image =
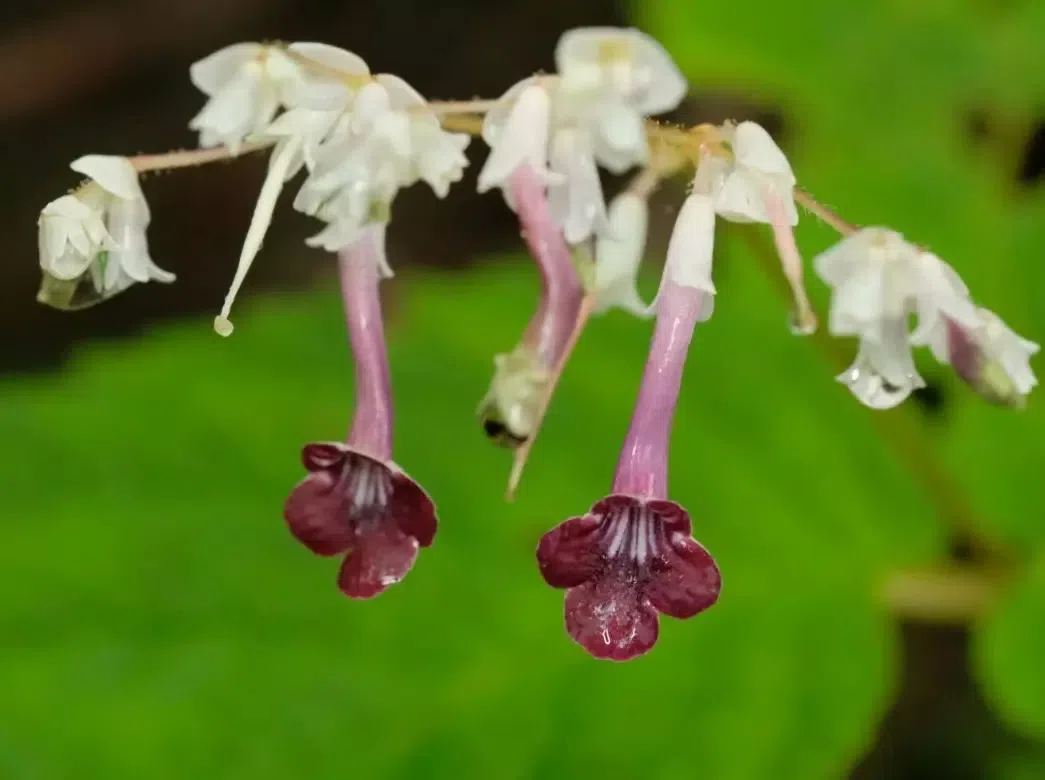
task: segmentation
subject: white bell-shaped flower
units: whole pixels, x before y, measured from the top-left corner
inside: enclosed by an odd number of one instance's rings
[[[946,319],[973,326],[978,320],[975,307],[969,299],[965,285],[951,268],[937,257],[910,244],[898,233],[884,228],[872,227],[856,231],[813,260],[816,271],[833,290],[828,326],[833,335],[856,336],[861,339],[860,353],[852,369],[840,377],[864,403],[875,408],[894,406],[923,384],[914,367],[911,351],[912,343],[938,341]],[[914,313],[918,315],[919,326],[914,335],[909,332],[909,320]]]
[[[900,234],[886,228],[871,227],[858,230],[814,259],[814,266],[818,274],[833,290],[828,329],[833,335],[874,336],[887,320],[903,318],[905,322],[913,312],[918,314],[919,326],[914,335],[926,334],[912,340],[927,344],[938,331],[938,318],[944,314],[973,327],[977,321],[975,307],[969,299],[967,289],[953,269],[937,257],[910,244]]]
[[[587,27],[569,30],[560,37],[555,53],[556,66],[564,91],[578,96],[593,94],[625,103],[642,115],[654,115],[675,109],[686,95],[687,82],[664,47],[650,36],[636,29],[605,27]]]
[[[289,180],[305,166],[312,170],[319,146],[351,120],[351,108],[357,92],[370,77],[366,62],[352,52],[321,43],[295,43],[288,47],[289,52],[315,64],[314,70],[295,62],[298,67],[282,86],[288,110],[274,119],[259,135],[278,139],[276,148],[270,158],[270,167],[285,156],[290,156],[281,167],[286,169],[285,179]],[[359,86],[351,86],[345,79],[359,80]]]
[[[1016,334],[996,314],[980,306],[976,311],[976,324],[972,327],[942,315],[944,337],[935,332],[930,345],[935,355],[941,362],[951,364],[959,376],[986,399],[999,405],[1022,407],[1025,397],[1038,382],[1030,365],[1030,358],[1040,350],[1039,345]]]
[[[298,77],[298,66],[278,48],[255,43],[241,43],[226,47],[193,64],[190,68],[190,79],[209,99],[203,108],[189,123],[189,128],[200,132],[199,144],[204,148],[225,144],[232,154],[236,154],[244,140],[249,136],[261,133],[271,122],[283,102],[286,90]]]
[[[307,108],[319,111],[342,111],[351,101],[356,92],[370,80],[370,73],[367,62],[353,52],[327,44],[312,42],[296,42],[287,47],[288,57],[291,67],[282,67],[282,62],[277,70],[282,101],[287,108]]]
[[[576,245],[601,232],[605,226],[607,215],[600,179],[587,131],[574,126],[567,126],[555,130],[552,140],[550,154],[550,168],[558,176],[548,186],[548,202],[553,218],[561,228],[567,242]]]
[[[65,195],[47,204],[42,210],[38,221],[39,231],[39,257],[42,270],[57,278],[67,280],[75,279],[84,273],[97,253],[109,247],[112,240],[105,226],[105,193],[99,187],[86,186],[73,195]]]
[[[339,102],[329,95],[321,107],[296,106],[271,124],[266,132],[282,137],[270,160],[269,173],[262,188],[234,278],[220,315],[215,319],[215,330],[226,336],[234,330],[229,318],[232,304],[260,247],[283,182],[306,165],[311,172],[294,201],[295,209],[326,221],[328,226],[305,242],[335,252],[359,241],[365,226],[386,223],[396,191],[423,178],[441,198],[446,194],[451,183],[460,179],[467,161],[463,153],[468,137],[444,131],[423,97],[399,77],[381,73],[352,90],[342,93]]]
[[[555,59],[559,77],[556,112],[569,116],[581,117],[592,132],[596,159],[614,173],[622,173],[632,166],[644,164],[649,156],[645,117],[674,109],[686,95],[686,81],[663,46],[643,32],[633,29],[592,27],[574,29],[563,34],[557,46]]]
[[[535,76],[513,85],[485,116],[482,128],[482,137],[490,148],[490,153],[478,177],[478,191],[482,193],[497,186],[505,190],[513,173],[522,166],[529,166],[545,184],[549,178],[547,164],[551,117],[551,99],[547,89]]]
[[[648,306],[643,302],[637,290],[636,279],[644,254],[648,227],[648,205],[646,199],[639,194],[625,190],[610,203],[607,228],[597,236],[595,246],[595,312],[600,313],[614,307],[619,307],[641,317],[648,317],[651,313]]]
[[[861,337],[857,355],[853,364],[836,378],[846,385],[859,401],[870,408],[885,409],[894,407],[904,401],[914,390],[926,386],[914,364],[908,337],[906,317],[885,320],[875,333]]]
[[[733,159],[731,164],[714,163],[723,167],[717,173],[714,187],[716,212],[729,221],[772,223],[772,218],[766,200],[776,198],[786,214],[787,224],[797,224],[798,216],[793,194],[796,178],[785,155],[766,130],[756,123],[747,121],[734,126],[728,125],[721,132],[732,149]]]
[[[58,280],[73,281],[89,273],[101,298],[110,297],[136,282],[159,281],[174,282],[174,275],[157,267],[149,255],[146,232],[150,219],[149,210],[139,184],[137,173],[128,158],[102,155],[87,155],[74,161],[70,168],[91,178],[72,195],[64,196],[48,204],[41,213],[39,239],[41,268],[48,275]]]

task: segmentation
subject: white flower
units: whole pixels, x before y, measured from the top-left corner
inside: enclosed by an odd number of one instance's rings
[[[288,85],[298,77],[298,66],[277,48],[256,43],[241,43],[226,47],[193,64],[190,68],[190,79],[209,99],[203,108],[189,123],[189,128],[200,132],[199,146],[210,147],[225,144],[234,155],[247,137],[261,132],[272,120],[282,104]]]
[[[675,109],[685,96],[687,89],[686,81],[663,46],[646,34],[634,29],[595,27],[570,30],[559,39],[555,57],[560,80],[556,104],[557,113],[568,116],[592,129],[595,158],[614,173],[622,173],[629,168],[646,162],[649,154],[644,117]]]
[[[109,208],[107,227],[113,242],[103,263],[92,264],[96,288],[106,297],[116,294],[133,284],[154,281],[169,283],[175,280],[175,275],[158,267],[151,259],[146,232],[152,217],[145,199],[115,199]]]
[[[357,91],[336,76],[360,80],[360,88],[369,77],[369,70],[366,62],[353,53],[343,49],[319,43],[295,43],[288,47],[289,51],[307,58],[318,66],[315,72],[301,66],[284,83],[284,99],[289,106],[288,110],[273,120],[259,135],[278,138],[278,143],[270,158],[270,166],[284,155],[290,156],[284,166],[286,170],[285,178],[289,180],[305,166],[312,170],[319,146],[331,136],[343,130],[346,123],[351,120],[351,107]]]
[[[65,195],[47,204],[41,212],[39,220],[39,251],[41,268],[47,273],[57,278],[67,280],[76,278],[83,274],[97,253],[108,247],[112,241],[104,224],[104,194],[97,188],[86,187],[75,195]]]
[[[569,30],[560,37],[555,54],[556,67],[565,91],[578,95],[596,93],[600,96],[609,96],[626,103],[643,115],[659,114],[676,108],[687,92],[686,80],[662,45],[650,36],[636,29],[604,27],[589,27]]]
[[[959,376],[989,401],[1002,405],[1021,407],[1025,397],[1038,382],[1029,363],[1030,357],[1040,350],[1039,345],[1021,337],[1013,331],[994,313],[984,308],[976,308],[977,321],[974,327],[967,327],[949,318],[943,317],[945,336],[934,338],[931,344],[934,353],[941,362],[951,364]]]
[[[478,191],[482,193],[494,187],[500,187],[507,193],[507,185],[513,173],[522,166],[528,165],[545,184],[548,180],[547,159],[551,117],[551,99],[547,90],[537,78],[531,77],[516,84],[500,97],[495,105],[485,116],[482,128],[482,136],[490,148],[490,153],[478,179]]]
[[[154,264],[149,255],[146,232],[150,219],[149,209],[140,188],[137,173],[129,160],[122,156],[87,155],[72,162],[71,169],[92,178],[72,195],[64,196],[44,206],[39,222],[40,267],[48,276],[68,281],[80,278],[88,271],[101,298],[109,297],[125,289],[135,282],[159,281],[172,282],[175,277]]]
[[[387,223],[392,202],[398,190],[423,178],[441,198],[446,194],[451,183],[460,179],[467,161],[463,153],[469,137],[443,131],[437,118],[424,99],[401,78],[381,73],[356,89],[343,92],[338,102],[327,92],[321,108],[295,107],[271,124],[266,133],[282,137],[270,160],[269,174],[263,184],[233,282],[214,326],[221,335],[229,335],[233,328],[228,318],[234,299],[261,245],[283,183],[305,165],[311,171],[294,201],[294,208],[329,223],[323,230],[305,242],[335,252],[358,241],[365,227]]]
[[[327,44],[311,42],[298,42],[286,47],[291,54],[291,67],[285,67],[285,63],[278,63],[277,75],[283,101],[288,108],[308,108],[321,111],[340,111],[347,107],[356,91],[369,80],[370,74],[368,65],[362,58],[350,51]]]
[[[836,378],[847,385],[856,398],[869,408],[884,409],[896,406],[908,397],[913,390],[926,386],[915,367],[908,341],[906,319],[892,319],[882,323],[875,336],[865,336],[860,339],[858,352],[854,363]]]
[[[1038,383],[1029,363],[1029,358],[1040,350],[1040,346],[1036,343],[1021,337],[1013,331],[994,313],[984,308],[978,308],[981,323],[981,327],[976,334],[985,358],[990,362],[996,363],[1010,379],[1017,393],[1024,396]]]
[[[548,202],[553,218],[562,229],[566,241],[571,244],[579,244],[604,229],[607,216],[600,179],[587,131],[576,127],[566,126],[555,131],[551,143],[550,164],[551,170],[560,176],[548,184]]]
[[[648,221],[648,206],[645,197],[625,190],[610,203],[607,229],[596,237],[595,262],[595,276],[596,312],[602,312],[616,306],[642,317],[649,316],[649,308],[640,298],[636,285],[636,276],[643,257],[646,242]]]
[[[856,231],[813,260],[816,271],[833,290],[828,326],[833,335],[858,336],[861,340],[857,361],[839,379],[847,384],[862,402],[874,408],[895,406],[924,383],[915,369],[911,355],[912,336],[908,331],[909,316],[918,313],[919,330],[928,338],[937,338],[944,318],[968,324],[977,322],[976,310],[957,274],[937,257],[910,244],[894,231],[872,227]]]
[[[696,188],[685,200],[677,217],[669,243],[661,287],[670,282],[680,286],[690,287],[702,292],[698,321],[705,321],[711,317],[714,307],[714,298],[716,291],[711,274],[714,243],[714,231],[715,215],[713,197]],[[655,310],[661,296],[658,292],[658,297],[650,307]]]
[[[734,159],[730,165],[714,158],[712,164],[721,166],[714,186],[716,212],[729,221],[772,223],[772,218],[766,201],[769,197],[778,199],[784,210],[788,224],[797,224],[798,216],[793,194],[796,179],[786,157],[765,129],[753,122],[742,122],[734,127],[728,124],[723,130],[724,139],[731,145]]]

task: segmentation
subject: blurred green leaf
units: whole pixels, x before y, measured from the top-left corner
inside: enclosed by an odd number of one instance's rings
[[[335,562],[312,558],[289,537],[280,518],[281,503],[301,472],[297,457],[302,442],[342,435],[351,413],[351,368],[335,294],[262,303],[226,341],[201,322],[156,331],[137,344],[91,347],[61,377],[6,383],[0,425],[19,446],[1,456],[7,487],[0,604],[0,774],[18,778],[303,777],[572,777],[597,771],[602,777],[813,778],[834,778],[864,750],[894,685],[894,638],[873,597],[878,577],[892,564],[932,556],[940,536],[928,507],[876,438],[870,423],[806,345],[786,334],[784,309],[748,258],[737,252],[730,281],[745,292],[723,298],[713,320],[698,330],[674,437],[673,494],[693,512],[695,533],[717,556],[726,578],[722,602],[692,622],[664,621],[662,641],[650,656],[624,666],[591,661],[562,631],[562,594],[542,585],[533,556],[539,534],[569,515],[582,512],[608,489],[648,345],[649,329],[620,314],[595,321],[570,367],[516,504],[501,501],[508,455],[491,449],[477,428],[473,407],[489,380],[492,353],[510,347],[526,323],[534,285],[529,267],[503,266],[465,277],[419,277],[398,287],[392,363],[398,415],[396,458],[437,498],[443,526],[404,583],[372,603],[350,603],[335,592]]]
[[[1045,652],[1045,555],[1039,553],[994,614],[985,621],[976,635],[975,661],[986,695],[1000,715],[1013,727],[1022,732],[1040,738],[1045,737]]]

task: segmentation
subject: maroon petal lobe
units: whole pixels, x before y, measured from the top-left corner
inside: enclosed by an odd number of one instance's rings
[[[341,463],[345,457],[348,450],[343,444],[335,442],[316,442],[305,445],[302,451],[302,463],[309,472],[332,469]]]
[[[536,553],[541,574],[550,586],[560,588],[572,588],[593,579],[599,572],[604,562],[598,548],[597,538],[601,522],[599,517],[589,514],[584,516],[571,518],[552,529],[541,538]]]
[[[355,534],[344,509],[344,497],[339,488],[339,481],[328,472],[319,471],[308,476],[295,487],[285,503],[284,516],[292,534],[316,555],[329,556],[341,553],[352,546]]]
[[[634,582],[608,572],[606,576],[568,590],[565,599],[565,622],[567,631],[571,637],[595,658],[619,661],[626,661],[648,652],[657,641],[659,627],[657,614],[637,589]]]
[[[342,592],[350,598],[359,599],[372,598],[403,579],[413,566],[417,556],[419,547],[417,540],[400,532],[396,527],[387,524],[374,527],[371,531],[358,535],[355,548],[347,555],[339,571],[338,584]]]
[[[392,493],[389,511],[396,524],[403,533],[416,539],[421,547],[428,547],[432,542],[437,530],[438,523],[435,505],[424,489],[394,464],[387,464],[392,478]]]
[[[661,613],[680,619],[689,618],[710,607],[717,601],[721,587],[721,576],[718,568],[710,554],[700,544],[684,533],[677,532],[670,535],[663,545],[664,551],[654,559],[650,568],[651,577],[645,592],[653,607]]]

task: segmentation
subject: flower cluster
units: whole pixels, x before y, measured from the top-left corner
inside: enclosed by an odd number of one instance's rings
[[[753,121],[677,128],[651,118],[679,106],[687,84],[664,47],[637,29],[585,28],[564,33],[555,51],[556,72],[523,78],[495,101],[429,102],[398,76],[371,73],[368,63],[349,51],[320,43],[234,44],[192,65],[189,77],[208,99],[188,126],[199,133],[199,150],[130,158],[89,154],[71,164],[87,181],[44,207],[39,222],[42,303],[76,309],[105,300],[138,282],[175,280],[151,260],[146,235],[151,215],[139,182],[141,174],[269,150],[268,167],[226,300],[214,324],[218,334],[231,335],[230,307],[264,241],[282,187],[302,175],[292,206],[323,224],[306,243],[336,256],[356,377],[354,417],[345,441],[308,443],[302,456],[307,475],[291,492],[283,512],[291,533],[316,555],[343,557],[337,584],[349,598],[371,598],[405,577],[438,530],[435,504],[392,459],[392,399],[379,293],[380,282],[392,275],[384,245],[396,193],[423,180],[440,199],[463,176],[469,140],[479,135],[491,149],[477,180],[480,193],[497,188],[516,217],[542,283],[535,311],[514,348],[494,358],[494,375],[478,413],[488,437],[514,450],[513,491],[567,358],[589,317],[615,307],[656,322],[640,390],[609,495],[544,534],[537,547],[538,568],[549,585],[564,589],[567,633],[594,657],[625,661],[649,650],[657,640],[660,614],[687,619],[716,603],[721,587],[720,569],[693,535],[693,518],[668,495],[668,453],[673,418],[693,331],[713,315],[716,290],[712,274],[716,221],[767,224],[793,295],[792,331],[808,335],[819,325],[804,284],[804,264],[793,233],[802,203],[845,235],[839,243],[813,260],[816,273],[833,291],[827,323],[830,334],[859,339],[855,362],[838,378],[866,407],[894,407],[922,384],[912,352],[922,345],[992,403],[1018,407],[1036,382],[1028,360],[1039,349],[974,301],[956,272],[938,257],[887,228],[851,228],[799,189],[790,162],[770,135]],[[662,181],[683,171],[691,180],[669,241],[659,291],[650,305],[637,292],[636,276],[645,253],[649,197]],[[630,183],[607,205],[599,167],[614,175],[636,170]]]

